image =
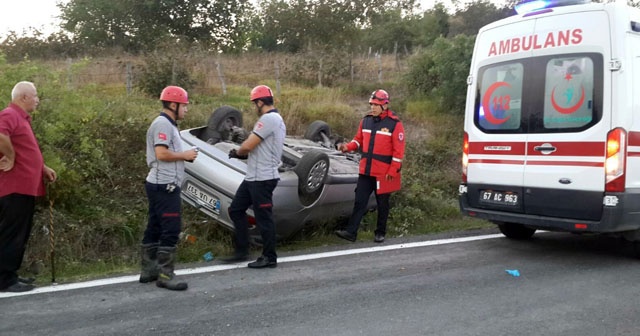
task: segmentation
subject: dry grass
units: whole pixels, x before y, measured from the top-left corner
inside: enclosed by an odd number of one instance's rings
[[[306,55],[296,55],[269,53],[233,55],[224,55],[201,53],[186,53],[176,60],[187,65],[190,72],[197,82],[196,91],[201,93],[222,94],[222,78],[227,86],[243,86],[248,88],[264,82],[272,82],[275,90],[277,80],[281,84],[283,91],[292,84],[291,79],[297,77],[292,66]],[[75,86],[88,85],[125,85],[128,76],[136,77],[138,68],[144,64],[144,57],[122,55],[99,58],[90,58],[47,61],[48,66],[52,69],[68,73],[71,84]],[[377,82],[379,71],[383,81],[393,80],[401,73],[406,66],[406,62],[398,60],[392,55],[381,55],[379,62],[376,57],[365,54],[351,59],[354,71],[352,79],[356,82]],[[351,71],[348,75],[339,82],[351,82]],[[131,72],[127,74],[127,65],[131,66]]]
[[[359,120],[369,111],[368,94],[379,85],[389,90],[393,97],[392,108],[403,118],[408,142],[415,144],[407,154],[406,176],[407,190],[393,197],[398,202],[394,220],[398,228],[393,235],[426,231],[418,225],[443,218],[425,218],[426,215],[451,212],[449,201],[437,203],[429,198],[434,189],[448,190],[447,180],[458,178],[459,173],[446,170],[459,168],[459,164],[453,161],[443,163],[444,168],[435,165],[431,152],[446,153],[452,146],[458,149],[459,141],[450,141],[445,129],[456,125],[448,119],[440,119],[430,112],[436,108],[428,102],[406,101],[393,78],[401,75],[393,56],[382,56],[381,61],[385,82],[377,84],[377,59],[364,56],[353,60],[357,76],[352,84],[351,78],[343,78],[339,84],[332,87],[302,84],[291,79],[291,64],[299,57],[279,54],[211,55],[192,53],[185,56],[184,61],[197,81],[196,87],[189,89],[191,102],[188,116],[181,125],[183,129],[204,124],[213,110],[222,105],[232,105],[243,112],[245,128],[251,127],[258,118],[248,100],[249,91],[255,84],[266,84],[277,90],[276,103],[284,118],[290,135],[302,135],[310,123],[316,120],[325,120],[332,128],[333,133],[350,139],[356,130]],[[137,262],[137,245],[145,223],[146,198],[140,185],[112,189],[113,193],[104,196],[104,214],[94,213],[90,224],[81,210],[67,214],[62,211],[55,213],[57,241],[58,271],[68,278],[77,275],[113,273],[134,267]],[[127,97],[125,89],[127,64],[131,64],[133,75],[144,60],[138,57],[121,56],[107,58],[49,62],[48,67],[68,74],[68,84],[73,88],[82,88],[84,93],[97,101],[94,108],[118,113],[118,120],[135,119],[135,126],[144,125],[157,113],[158,103],[136,91]],[[221,229],[195,210],[185,209],[185,230],[199,237],[196,244],[181,246],[181,261],[196,261],[207,251],[211,251],[217,256],[231,252],[231,234]],[[49,249],[48,238],[43,227],[49,223],[49,212],[39,212],[25,263],[42,262],[48,263]],[[335,237],[321,228],[297,238],[296,248],[312,245],[316,242],[335,242]],[[131,175],[133,170],[121,169],[118,166],[135,167],[131,162],[143,163],[141,156],[131,157],[129,151],[123,151],[121,156],[113,156],[114,171],[122,171],[122,175]],[[228,94],[223,95],[217,68],[221,63]],[[121,143],[108,140],[109,144],[129,143],[131,136],[123,132]],[[275,63],[280,66],[280,82],[276,81]],[[77,112],[82,113],[86,106],[79,106]],[[138,148],[144,148],[139,142],[143,137],[138,136]],[[145,175],[141,172],[133,181]],[[459,160],[457,153],[451,160]],[[439,143],[428,143],[442,138]]]

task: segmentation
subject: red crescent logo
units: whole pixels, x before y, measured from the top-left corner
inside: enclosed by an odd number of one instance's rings
[[[553,89],[551,93],[551,103],[555,110],[562,114],[570,114],[578,110],[584,102],[585,95],[584,88],[581,84],[581,97],[578,102],[574,105],[566,108],[559,106],[555,100],[554,96],[555,90],[555,86]]]
[[[511,85],[505,82],[496,82],[490,86],[483,96],[482,105],[484,111],[485,117],[487,121],[493,124],[501,124],[507,121],[511,116],[511,115],[504,118],[496,118],[491,111],[490,106],[490,101],[493,94],[495,90],[496,90],[500,87],[506,86],[507,87],[511,87]]]

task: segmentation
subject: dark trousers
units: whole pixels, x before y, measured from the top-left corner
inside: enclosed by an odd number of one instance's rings
[[[255,218],[261,234],[263,246],[263,255],[271,261],[277,261],[276,248],[276,235],[272,212],[272,200],[273,192],[278,183],[277,179],[262,181],[243,181],[236,192],[235,196],[229,208],[229,214],[234,223],[236,235],[236,254],[247,254],[249,247],[249,225],[246,213],[247,209],[252,205]]]
[[[367,211],[367,206],[371,193],[376,191],[376,177],[364,175],[359,175],[355,192],[355,200],[352,214],[345,230],[352,234],[356,235],[361,221]],[[389,213],[390,205],[389,201],[391,193],[381,194],[376,193],[377,209],[377,226],[375,232],[377,234],[386,235],[386,225]]]
[[[11,194],[0,198],[0,290],[4,289],[14,284],[18,281],[18,277],[17,272],[21,265],[33,224],[33,218],[35,207],[35,197],[21,194]]]
[[[180,188],[174,185],[173,190],[168,190],[166,184],[153,184],[146,181],[145,186],[149,204],[148,222],[142,242],[142,244],[148,244],[157,243],[162,247],[176,247],[181,229],[181,207]]]

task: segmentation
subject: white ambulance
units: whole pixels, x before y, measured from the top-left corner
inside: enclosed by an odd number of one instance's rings
[[[516,239],[530,238],[537,229],[572,232],[619,234],[634,243],[640,252],[640,11],[621,3],[578,3],[574,0],[547,0],[540,7],[534,0],[520,5],[530,7],[529,11],[486,25],[478,32],[471,64],[465,113],[462,182],[459,188],[459,200],[462,213],[469,216],[487,219],[497,224],[505,236]]]

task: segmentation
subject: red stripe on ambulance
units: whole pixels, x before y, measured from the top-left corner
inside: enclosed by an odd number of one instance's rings
[[[531,142],[527,144],[526,155],[537,156],[570,156],[593,157],[604,157],[605,153],[605,142],[554,142],[547,144],[556,149],[550,154],[545,154],[540,150],[536,150],[536,147],[546,147],[547,142]],[[469,142],[469,155],[525,155],[525,142]]]

